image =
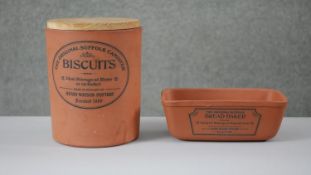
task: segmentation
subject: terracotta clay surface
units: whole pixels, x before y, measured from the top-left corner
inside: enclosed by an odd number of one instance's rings
[[[46,28],[46,40],[49,84],[53,136],[55,140],[63,144],[82,147],[104,147],[122,144],[129,142],[137,138],[139,133],[141,65],[141,27],[118,30],[64,30],[67,28],[62,28],[62,30]],[[110,25],[112,19],[109,18],[107,25],[107,21],[95,20],[102,26],[118,26],[117,21]],[[88,25],[88,20],[78,20],[79,22],[84,21]]]
[[[179,139],[186,140],[198,140],[227,141],[268,140],[276,135],[279,129],[287,104],[287,98],[281,92],[271,89],[229,88],[219,89],[166,89],[162,91],[162,102],[170,134]]]

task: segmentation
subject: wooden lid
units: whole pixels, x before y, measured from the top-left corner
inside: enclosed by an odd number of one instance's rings
[[[127,29],[140,27],[140,22],[138,19],[124,18],[107,18],[99,17],[97,18],[69,18],[55,19],[51,19],[47,21],[47,28],[51,29],[66,30],[114,30]]]

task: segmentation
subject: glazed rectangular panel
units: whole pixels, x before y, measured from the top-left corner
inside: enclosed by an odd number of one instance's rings
[[[242,88],[190,89],[174,88],[176,89],[166,89],[162,91],[162,102],[169,130],[172,136],[184,140],[198,140],[227,141],[268,140],[276,135],[279,129],[287,104],[287,98],[279,91],[273,89],[253,88]]]

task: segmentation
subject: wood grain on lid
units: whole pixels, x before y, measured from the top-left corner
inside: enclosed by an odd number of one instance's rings
[[[114,30],[127,29],[140,27],[140,22],[138,19],[124,18],[107,18],[99,17],[97,18],[69,18],[55,19],[51,19],[47,21],[47,28],[51,29],[66,30]]]

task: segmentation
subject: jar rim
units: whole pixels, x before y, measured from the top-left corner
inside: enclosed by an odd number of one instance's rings
[[[136,28],[140,27],[140,22],[138,19],[130,18],[107,17],[94,17],[92,18],[65,18],[51,19],[47,21],[47,26],[45,26],[49,29],[68,30],[118,30]]]

